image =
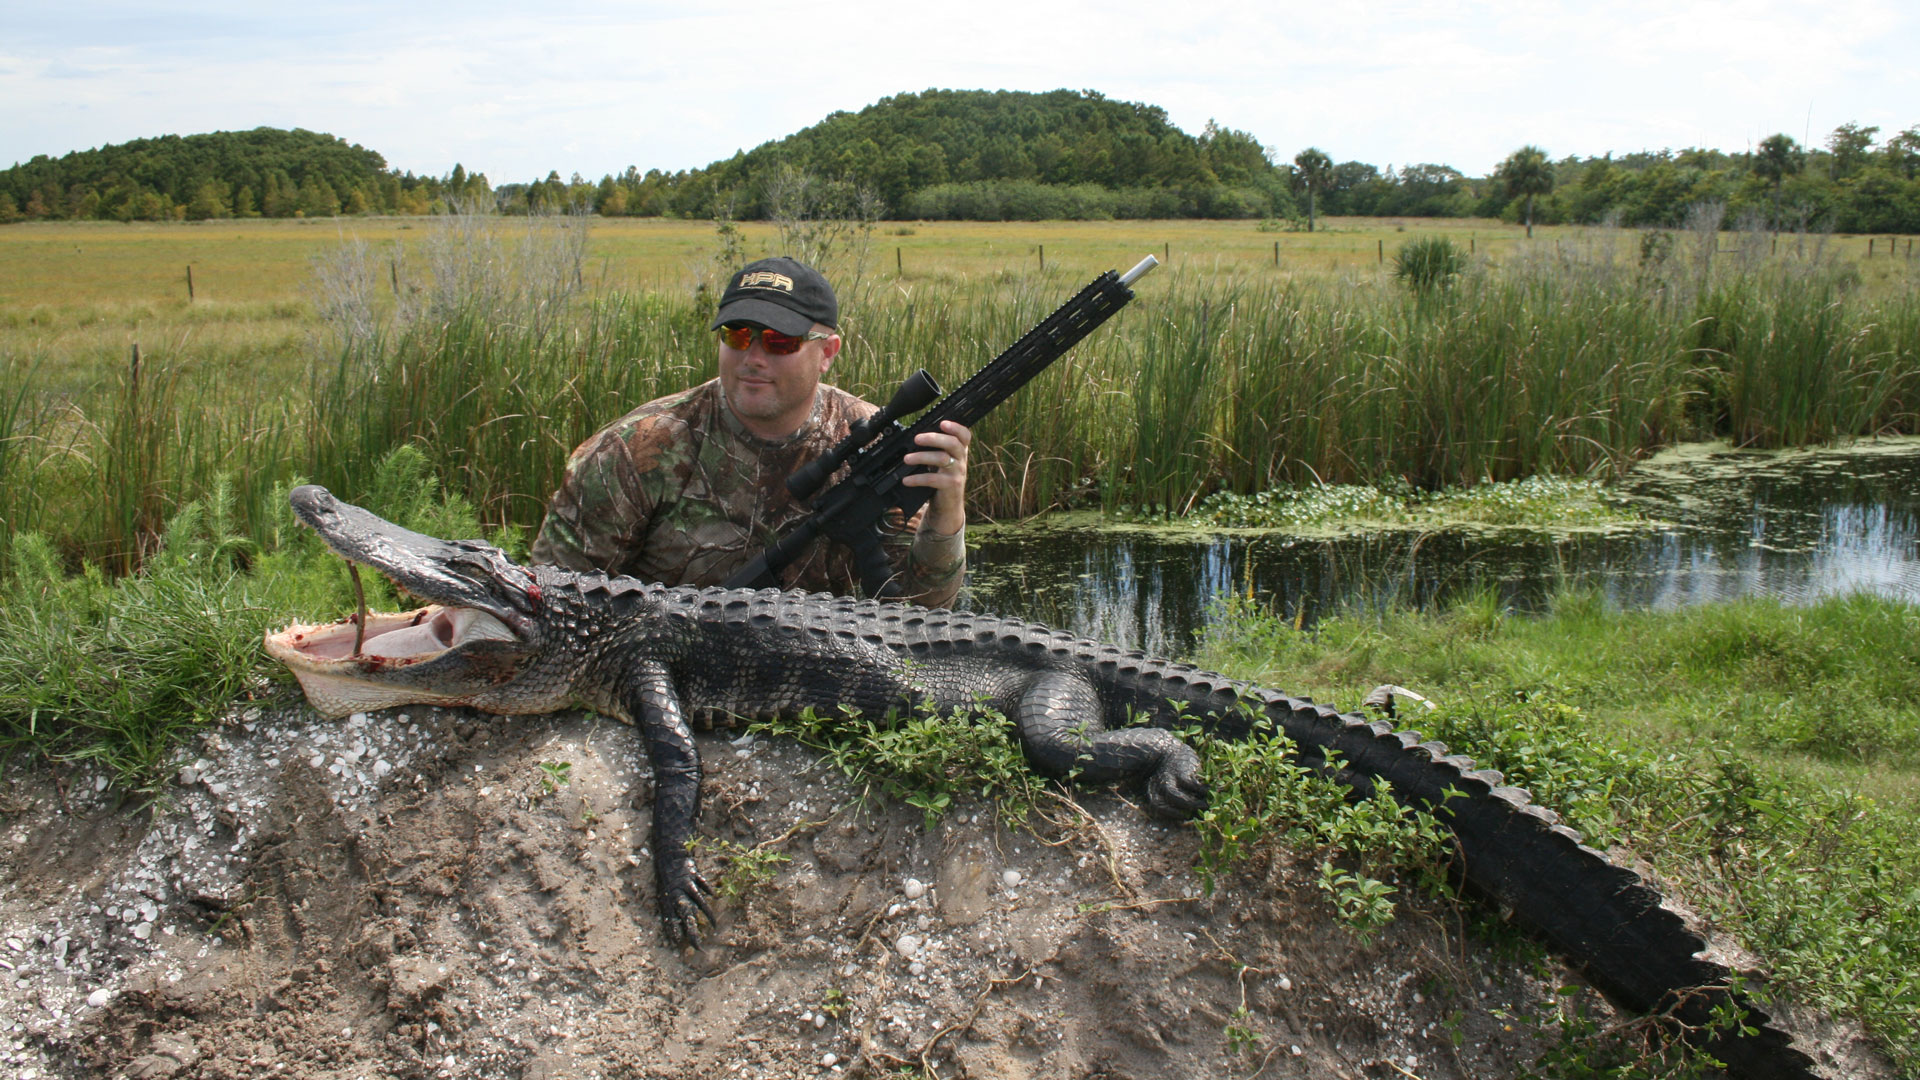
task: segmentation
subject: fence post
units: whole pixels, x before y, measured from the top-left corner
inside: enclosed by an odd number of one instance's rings
[[[1280,263],[1279,252],[1279,244],[1277,240],[1273,243],[1273,259],[1274,265],[1277,269]]]
[[[1472,235],[1470,235],[1470,255],[1476,254],[1476,238]]]
[[[190,302],[194,300],[194,289],[191,265],[189,263],[186,267],[186,284]]]
[[[901,247],[896,246],[896,268],[897,276],[903,276],[903,264],[901,251]]]
[[[397,278],[397,260],[390,260],[390,279],[393,293],[397,297],[399,293]]]
[[[1869,237],[1869,247],[1867,255],[1870,259],[1874,253],[1875,238]]]
[[[1170,242],[1163,245],[1163,261],[1167,261],[1170,262]]]
[[[1384,264],[1384,239],[1377,239],[1377,262],[1382,265]]]
[[[1037,245],[1039,270],[1043,273],[1045,268],[1044,249],[1044,245]]]

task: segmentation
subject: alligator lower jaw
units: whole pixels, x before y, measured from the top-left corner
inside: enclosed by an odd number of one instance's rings
[[[364,635],[351,617],[325,624],[296,624],[265,636],[264,649],[294,672],[310,704],[325,717],[335,718],[356,712],[409,704],[467,705],[467,695],[435,694],[413,685],[395,685],[386,678],[394,673],[442,656],[466,642],[485,639],[514,640],[511,631],[491,615],[476,609],[433,605],[401,613],[370,613],[366,618]]]

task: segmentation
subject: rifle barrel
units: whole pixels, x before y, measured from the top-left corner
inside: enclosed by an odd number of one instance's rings
[[[1128,286],[1154,268],[1159,265],[1159,260],[1149,254],[1133,267],[1119,278],[1120,284]]]

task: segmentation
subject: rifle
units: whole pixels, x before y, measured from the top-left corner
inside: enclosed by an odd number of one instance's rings
[[[735,589],[779,587],[778,575],[817,537],[825,536],[846,545],[853,553],[864,590],[872,597],[897,597],[901,592],[882,546],[881,521],[895,508],[908,519],[933,496],[928,488],[902,486],[901,478],[933,468],[903,463],[903,455],[917,448],[916,435],[938,429],[948,419],[970,427],[1127,304],[1135,296],[1129,286],[1159,263],[1149,255],[1123,275],[1108,270],[965,381],[958,389],[927,408],[942,391],[924,368],[906,379],[883,409],[851,426],[848,436],[831,450],[793,473],[786,481],[790,493],[813,511],[781,535],[767,549],[722,584]],[[850,465],[847,476],[814,498],[816,491],[844,464]],[[898,420],[923,408],[927,411],[908,427]]]

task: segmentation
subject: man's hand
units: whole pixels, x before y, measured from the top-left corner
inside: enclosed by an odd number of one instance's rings
[[[936,471],[909,475],[900,481],[904,485],[934,488],[934,493],[922,523],[922,528],[949,535],[961,532],[966,522],[965,503],[966,465],[969,445],[972,437],[970,429],[954,421],[942,421],[940,431],[923,432],[915,438],[920,448],[903,456],[903,461],[909,464],[932,466]]]

